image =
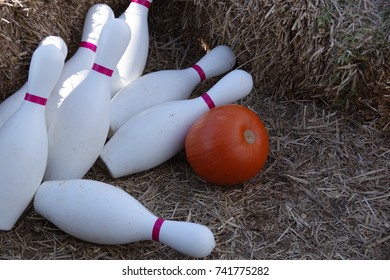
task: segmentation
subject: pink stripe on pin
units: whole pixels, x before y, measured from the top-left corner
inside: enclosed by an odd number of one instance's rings
[[[24,99],[30,102],[38,104],[44,106],[46,105],[47,99],[42,97],[38,96],[28,93],[27,92]]]
[[[213,108],[216,107],[214,102],[208,94],[207,92],[205,93],[201,96],[206,103],[210,110],[211,109]]]
[[[206,76],[203,70],[199,65],[196,64],[191,67],[195,70],[196,70],[196,71],[199,75],[202,83],[206,78]]]
[[[159,236],[162,225],[164,221],[164,219],[160,218],[158,218],[155,223],[152,231],[152,240],[155,241],[159,241]]]
[[[151,3],[149,1],[145,0],[134,0],[131,2],[136,3],[142,5],[149,9],[151,5]]]
[[[94,52],[96,52],[97,46],[94,44],[89,42],[83,41],[81,43],[80,41],[79,47],[81,47],[89,49],[93,51]]]
[[[110,69],[98,64],[94,63],[92,67],[92,69],[104,75],[111,77],[113,73],[113,70]]]

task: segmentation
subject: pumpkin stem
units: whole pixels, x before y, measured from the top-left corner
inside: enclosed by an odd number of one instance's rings
[[[255,135],[252,130],[246,130],[244,134],[246,142],[250,144],[253,144],[255,141]]]

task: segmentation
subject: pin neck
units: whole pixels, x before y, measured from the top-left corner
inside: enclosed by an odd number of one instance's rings
[[[113,70],[110,69],[98,64],[94,63],[92,67],[92,71],[93,70],[99,73],[100,73],[109,77],[111,77],[113,73]]]
[[[26,93],[24,100],[34,103],[44,106],[46,105],[47,101],[47,99],[39,96],[28,93]]]
[[[207,92],[205,93],[201,96],[209,108],[210,109],[212,109],[217,106],[215,104],[214,102],[208,94]]]
[[[150,8],[151,4],[148,0],[132,0],[131,3],[136,3],[145,7],[148,9]]]
[[[190,68],[193,68],[198,74],[200,78],[201,82],[202,82],[206,79],[206,75],[202,68],[199,65],[195,64]]]
[[[164,223],[165,220],[161,218],[158,218],[155,223],[152,231],[152,240],[155,241],[159,241],[159,237],[161,228],[163,223]]]
[[[81,43],[80,41],[79,47],[86,48],[92,50],[94,52],[96,52],[97,48],[98,47],[94,44],[86,41],[82,41]]]

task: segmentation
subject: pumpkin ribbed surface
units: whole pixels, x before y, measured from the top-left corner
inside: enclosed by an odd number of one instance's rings
[[[268,133],[260,118],[251,110],[243,106],[235,104],[230,104],[214,108],[201,116],[191,127],[186,135],[185,144],[185,148],[187,159],[191,167],[200,177],[209,182],[218,185],[234,185],[243,183],[258,174],[263,167],[267,159],[269,147]]]

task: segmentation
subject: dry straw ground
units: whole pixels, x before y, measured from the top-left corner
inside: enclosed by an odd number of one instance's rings
[[[249,96],[239,102],[257,112],[269,131],[270,141],[270,153],[266,166],[256,177],[244,184],[230,188],[214,187],[195,176],[186,160],[184,151],[155,169],[114,180],[110,178],[99,160],[85,177],[111,183],[126,190],[151,210],[163,218],[197,222],[208,226],[215,233],[216,247],[208,259],[390,259],[390,228],[389,61],[389,3],[383,0],[329,1],[258,1],[254,0],[168,1],[154,0],[149,16],[150,36],[150,52],[146,72],[187,67],[203,56],[205,49],[221,44],[231,45],[238,57],[238,66],[252,73],[256,85]],[[84,17],[89,7],[100,1],[50,1],[0,0],[0,83],[1,101],[25,83],[31,54],[41,39],[48,35],[61,35],[68,45],[70,54],[75,51],[80,38]],[[118,246],[99,246],[72,238],[39,216],[30,206],[12,231],[0,233],[0,259],[190,259],[163,245],[148,241]],[[127,6],[129,1],[107,0],[99,2],[109,4],[118,16]],[[215,79],[202,84],[193,92],[198,95],[214,83]]]

